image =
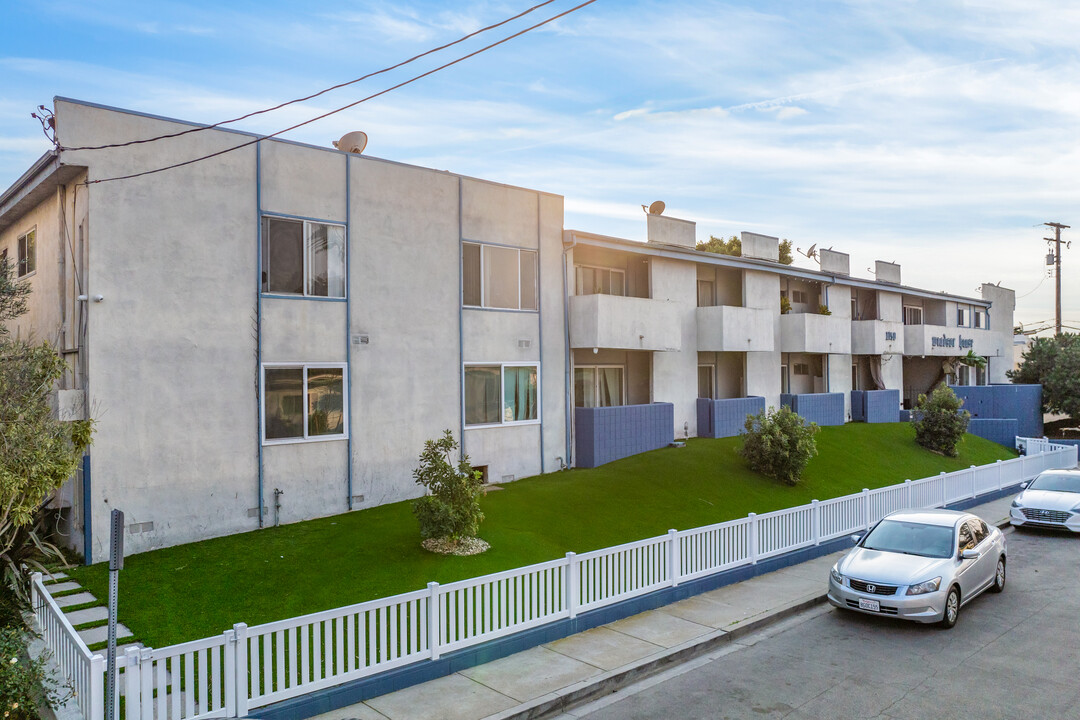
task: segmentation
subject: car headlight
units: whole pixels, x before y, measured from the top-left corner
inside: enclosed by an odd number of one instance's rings
[[[838,571],[838,567],[834,564],[830,571],[830,575],[831,579],[839,585],[843,587],[843,575]]]
[[[1011,506],[1013,508],[1018,508],[1022,507],[1019,496],[1012,501]]]
[[[936,592],[940,586],[941,578],[940,576],[930,580],[909,586],[906,595],[916,595]]]

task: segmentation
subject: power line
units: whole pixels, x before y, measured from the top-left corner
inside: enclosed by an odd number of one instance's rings
[[[251,112],[241,116],[209,125],[143,139],[95,146],[63,147],[53,140],[58,149],[76,151],[110,149],[152,142],[163,139],[173,138],[230,124],[258,115],[274,111],[296,103],[305,102],[330,92],[394,70],[427,56],[461,43],[478,35],[509,23],[550,4],[556,0],[545,0],[514,16],[475,31],[460,38],[412,57],[396,64],[362,76],[358,78],[329,87],[307,96],[287,101],[272,107]]]
[[[87,185],[134,178],[181,167],[212,158],[270,139],[351,108],[397,89],[459,63],[572,13],[597,1],[587,0],[580,4],[554,16],[459,58],[371,95],[269,135],[258,137],[250,141],[203,156],[155,169],[126,175],[83,181]]]

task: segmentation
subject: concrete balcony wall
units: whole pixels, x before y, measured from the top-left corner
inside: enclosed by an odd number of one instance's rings
[[[888,353],[894,353],[903,354],[905,347],[905,329],[902,322],[893,322],[881,320],[864,320],[851,322],[851,353],[855,355],[882,355]]]
[[[904,354],[908,356],[922,356],[953,357],[965,355],[970,351],[979,356],[993,355],[996,347],[994,335],[989,331],[982,329],[949,327],[938,325],[906,325],[904,329]]]
[[[590,468],[640,453],[665,447],[674,442],[674,406],[670,403],[652,403],[654,404],[590,408],[575,408],[575,451],[574,466],[581,468]]]
[[[850,326],[850,318],[812,313],[789,313],[780,316],[780,348],[781,352],[828,354],[850,354],[852,337]]]
[[[728,306],[696,307],[697,324],[698,350],[722,352],[770,351],[774,350],[774,333],[773,329],[775,314],[772,310],[753,308]]]
[[[595,294],[569,297],[570,335],[572,348],[606,348],[632,350],[677,351],[681,349],[682,334],[676,304],[662,300]]]
[[[856,422],[877,423],[893,423],[900,422],[900,391],[896,389],[885,389],[887,390],[864,391],[851,391],[851,408],[852,420]]]
[[[698,436],[712,438],[735,437],[744,431],[746,416],[756,414],[765,410],[765,397],[751,397],[713,400],[702,398],[697,399],[698,421]]]

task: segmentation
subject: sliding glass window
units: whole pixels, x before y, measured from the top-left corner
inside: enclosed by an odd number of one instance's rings
[[[537,251],[469,242],[463,242],[462,247],[462,306],[469,307],[515,310],[536,310],[538,306],[537,261]]]
[[[464,401],[466,426],[483,426],[530,423],[539,421],[539,378],[537,365],[499,364],[465,365],[464,370]]]

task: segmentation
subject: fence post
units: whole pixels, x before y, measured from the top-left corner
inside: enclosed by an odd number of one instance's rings
[[[996,460],[997,482],[997,488],[1000,492],[1003,486],[1002,481],[1002,460]]]
[[[235,670],[234,677],[235,717],[247,717],[249,696],[248,689],[248,676],[249,672],[247,632],[248,626],[244,623],[237,623],[232,626],[236,643],[235,648]]]
[[[940,480],[941,490],[941,501],[934,507],[943,507],[948,503],[947,484],[946,477],[947,473],[943,470],[940,474],[941,482]]]
[[[566,601],[569,617],[576,618],[579,604],[577,600],[579,592],[579,569],[580,565],[574,552],[567,552],[566,556],[567,562],[567,583],[566,581],[567,595]]]
[[[440,656],[441,618],[439,598],[439,583],[433,581],[428,583],[427,587],[429,591],[428,600],[428,641],[432,660],[438,660]]]
[[[816,499],[812,499],[811,503],[812,511],[812,536],[814,545],[820,545],[820,512],[819,501]]]
[[[862,494],[864,499],[865,527],[868,531],[872,523],[871,518],[871,501],[869,491],[867,488],[862,489]]]
[[[141,669],[140,660],[140,648],[129,646],[125,652],[125,703],[126,707],[125,716],[128,720],[139,720],[141,707],[140,688]],[[227,712],[232,710],[231,705],[226,705]],[[229,653],[227,648],[226,659],[228,660]],[[226,684],[226,694],[230,686]],[[229,682],[228,675],[224,681]]]
[[[140,720],[154,720],[155,709],[154,704],[153,669],[152,648],[141,648],[140,652],[139,665],[139,676],[140,688],[139,692],[140,702]]]
[[[99,654],[94,654],[90,661],[90,687],[89,720],[96,720],[105,718],[105,658]]]
[[[748,513],[749,523],[749,549],[751,564],[757,564],[758,560],[758,525],[755,512]]]
[[[236,676],[236,634],[234,630],[224,631],[224,663],[222,681],[224,692],[224,710],[227,717],[236,717],[236,694],[237,689]]]
[[[905,489],[906,505],[909,508],[913,508],[913,498],[912,481],[909,479],[905,479],[904,484]]]
[[[976,465],[970,465],[971,475],[971,498],[973,499],[977,496],[975,479],[976,473]]]
[[[678,585],[681,572],[680,550],[678,534],[675,529],[669,529],[668,533],[669,553],[668,561],[671,578],[671,586],[674,587]]]

